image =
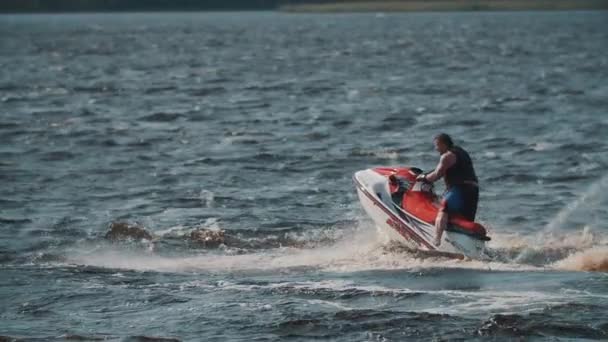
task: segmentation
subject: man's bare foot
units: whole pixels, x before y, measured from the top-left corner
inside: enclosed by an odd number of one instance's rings
[[[436,238],[434,242],[434,245],[438,247],[438,245],[439,247],[441,243],[441,239],[440,238]]]

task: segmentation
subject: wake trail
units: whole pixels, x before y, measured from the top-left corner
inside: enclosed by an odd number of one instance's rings
[[[589,186],[587,190],[557,213],[541,231],[533,235],[521,235],[516,233],[494,234],[494,240],[491,245],[502,255],[517,263],[541,264],[550,269],[577,271],[589,271],[608,272],[608,236],[605,231],[606,226],[599,212],[608,205],[608,175],[605,175]],[[570,217],[584,218],[584,225],[580,227],[573,226],[569,221]]]
[[[427,256],[402,248],[395,247],[385,235],[366,220],[359,217],[352,227],[329,227],[331,239],[319,239],[315,234],[299,236],[297,245],[259,250],[250,250],[245,253],[231,253],[227,251],[206,252],[195,256],[179,257],[162,256],[150,251],[136,251],[106,244],[92,248],[88,246],[67,252],[65,261],[70,264],[95,266],[109,268],[171,272],[210,271],[219,272],[305,268],[337,272],[353,272],[366,270],[444,268],[462,268],[497,271],[548,271],[555,270],[608,272],[608,235],[604,233],[601,220],[592,220],[582,227],[565,227],[569,217],[577,215],[595,216],[588,214],[606,206],[608,182],[608,176],[604,176],[593,184],[580,196],[557,213],[541,232],[533,235],[525,235],[515,232],[494,232],[487,248],[496,256],[491,262],[472,260],[453,260],[439,257]],[[329,244],[318,245],[319,241],[329,240]]]
[[[244,254],[231,255],[215,253],[184,257],[161,256],[152,252],[128,250],[112,247],[90,251],[90,249],[73,251],[66,257],[66,261],[71,264],[123,269],[168,272],[187,272],[206,271],[219,272],[291,269],[303,268],[334,272],[348,272],[395,269],[414,270],[430,268],[458,268],[477,269],[487,271],[544,271],[551,270],[608,271],[608,245],[604,239],[598,244],[594,242],[600,238],[588,231],[570,234],[560,238],[550,239],[543,245],[533,245],[527,236],[495,235],[493,240],[498,242],[492,248],[500,255],[495,261],[459,260],[422,255],[389,242],[373,227],[353,230],[351,235],[331,245],[312,248],[285,247]]]
[[[219,272],[291,269],[312,269],[333,272],[354,272],[359,271],[397,269],[415,270],[427,268],[469,268],[485,270],[536,270],[543,269],[536,266],[501,262],[485,262],[473,260],[458,260],[422,255],[389,242],[387,237],[370,225],[363,224],[353,229],[341,239],[330,245],[311,248],[286,247],[260,251],[253,253],[232,255],[209,253],[203,255],[184,257],[167,257],[144,251],[130,251],[110,246],[104,246],[93,251],[89,248],[71,251],[66,257],[66,262],[72,264],[121,269],[168,272],[187,272],[206,271]]]

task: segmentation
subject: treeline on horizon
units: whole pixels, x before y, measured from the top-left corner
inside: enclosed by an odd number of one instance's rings
[[[87,12],[140,11],[185,11],[194,10],[207,11],[216,10],[225,11],[248,10],[271,10],[278,9],[282,6],[291,7],[300,7],[297,5],[316,5],[348,3],[364,3],[368,4],[389,2],[393,4],[412,5],[424,3],[429,4],[435,3],[444,6],[452,2],[456,5],[466,4],[464,0],[0,0],[0,13],[58,12]],[[573,0],[523,0],[529,6],[536,5],[548,5],[566,2],[570,4],[581,4],[591,1],[595,3],[595,7],[608,8],[608,0],[589,0],[585,1]],[[500,0],[469,0],[478,6],[490,3],[506,5],[512,3],[521,6],[522,1]]]
[[[282,5],[292,5],[312,3],[325,3],[340,2],[340,0],[222,0],[0,0],[0,12],[60,12],[83,11],[154,11],[177,10],[270,10],[275,9]]]

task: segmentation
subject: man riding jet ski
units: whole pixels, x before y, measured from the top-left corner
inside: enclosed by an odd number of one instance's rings
[[[378,227],[388,233],[389,237],[413,248],[454,257],[468,257],[480,259],[488,258],[485,252],[485,242],[490,240],[483,226],[473,221],[477,204],[477,194],[476,179],[468,154],[461,149],[454,146],[447,135],[440,135],[435,138],[435,144],[442,157],[437,168],[426,176],[417,168],[399,167],[395,168],[383,167],[359,171],[355,173],[354,180],[362,206]],[[433,190],[432,182],[442,177],[446,178],[447,190],[442,200],[438,199]]]
[[[417,179],[433,183],[443,177],[446,185],[446,191],[441,202],[441,206],[435,222],[436,232],[434,243],[437,247],[440,245],[443,232],[446,227],[449,215],[461,215],[466,219],[470,221],[474,221],[477,209],[479,194],[477,177],[475,173],[472,161],[468,153],[460,147],[454,145],[450,136],[444,133],[435,136],[434,143],[436,151],[440,153],[440,160],[435,170],[428,174],[421,174]]]

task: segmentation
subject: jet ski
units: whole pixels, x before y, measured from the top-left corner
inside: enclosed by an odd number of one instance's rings
[[[485,260],[490,259],[485,248],[485,243],[490,240],[486,233],[486,229],[479,223],[469,221],[459,215],[450,215],[448,224],[443,234],[440,246],[436,247],[433,243],[435,236],[435,218],[439,210],[440,201],[434,190],[432,183],[424,181],[417,181],[416,177],[421,174],[423,170],[413,167],[379,167],[356,172],[353,178],[361,205],[379,229],[387,233],[391,240],[397,241],[412,249],[433,255],[462,259],[467,258]]]

